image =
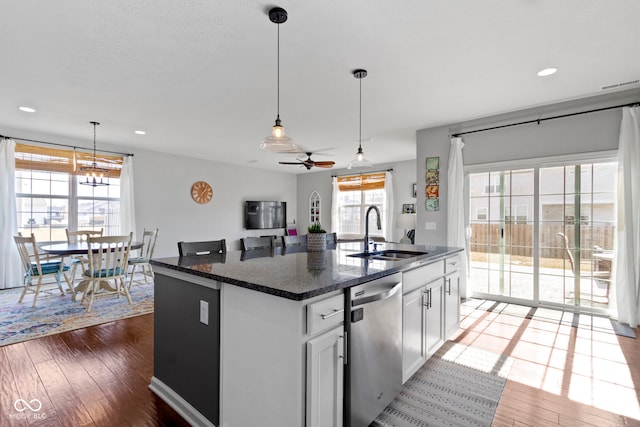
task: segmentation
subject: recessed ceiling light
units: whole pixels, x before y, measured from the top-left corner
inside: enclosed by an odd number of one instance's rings
[[[23,106],[19,106],[18,109],[24,112],[33,113],[37,110],[31,107]]]
[[[557,68],[549,67],[551,68],[546,68],[541,70],[536,74],[541,77],[549,76],[557,72],[558,70]]]
[[[145,131],[141,130],[135,130],[134,133],[138,135],[145,135],[146,133]]]

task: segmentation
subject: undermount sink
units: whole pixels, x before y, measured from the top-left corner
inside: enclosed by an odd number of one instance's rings
[[[391,261],[405,260],[406,259],[416,257],[422,255],[428,254],[428,252],[416,251],[401,250],[393,249],[386,249],[388,250],[375,251],[366,253],[362,253],[350,254],[346,256],[361,258],[374,259],[378,260]]]

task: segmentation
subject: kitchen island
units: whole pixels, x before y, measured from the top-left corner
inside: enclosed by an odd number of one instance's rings
[[[446,273],[446,260],[459,255],[460,248],[387,244],[382,247],[422,251],[426,254],[400,260],[366,259],[349,256],[362,251],[362,243],[342,243],[329,250],[317,253],[283,249],[245,252],[237,251],[191,259],[174,257],[152,260],[156,276],[154,327],[154,376],[149,387],[193,425],[234,426],[301,426],[342,425],[342,361],[349,358],[344,352],[344,289],[400,272],[409,272],[437,266],[441,277]]]

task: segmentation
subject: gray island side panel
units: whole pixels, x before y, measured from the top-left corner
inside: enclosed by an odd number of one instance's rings
[[[155,275],[154,344],[154,377],[169,387],[211,422],[215,425],[219,425],[220,407],[219,403],[220,373],[220,291],[210,287],[173,277],[157,271]],[[208,326],[200,322],[200,301],[206,301],[208,305]]]

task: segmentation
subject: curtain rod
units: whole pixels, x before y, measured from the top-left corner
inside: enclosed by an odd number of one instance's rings
[[[389,168],[391,169],[382,170],[370,171],[358,173],[354,173],[341,175],[331,175],[331,177],[348,176],[361,175],[373,173],[383,172],[388,172],[393,171],[393,168]]]
[[[16,137],[6,136],[0,134],[0,138],[12,139],[22,141],[43,144],[58,146],[76,149],[89,150],[87,151],[92,152],[92,148],[79,147],[66,144],[48,142],[44,141],[34,140]],[[112,154],[116,154],[125,156],[129,156],[133,157],[135,155],[131,153],[126,153],[107,150],[96,149],[95,151]]]
[[[584,114],[603,111],[613,109],[619,108],[626,107],[640,106],[640,101],[632,103],[601,108],[578,112],[543,118],[529,120],[520,122],[497,126],[469,131],[455,133],[450,136],[454,137],[458,137],[463,135],[481,132],[499,129],[509,127],[527,124],[537,123],[539,125],[543,121],[569,117]]]

